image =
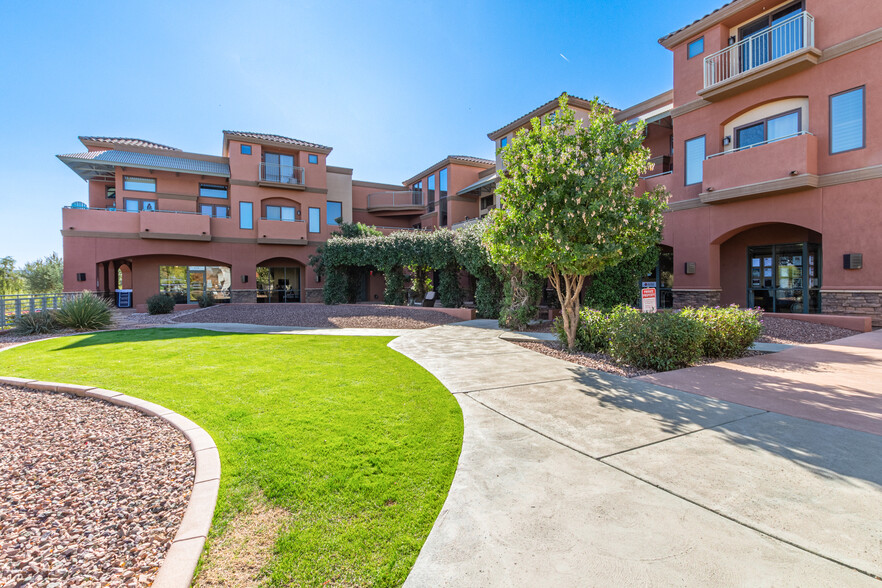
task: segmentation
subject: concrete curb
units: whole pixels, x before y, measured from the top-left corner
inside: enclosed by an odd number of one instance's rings
[[[0,383],[33,390],[69,393],[78,396],[103,400],[115,405],[133,408],[147,415],[162,419],[182,433],[190,443],[195,459],[195,475],[190,500],[179,528],[152,584],[155,588],[184,588],[190,586],[210,528],[218,496],[221,467],[218,449],[211,436],[194,422],[162,406],[114,391],[93,387],[13,377],[0,377]]]

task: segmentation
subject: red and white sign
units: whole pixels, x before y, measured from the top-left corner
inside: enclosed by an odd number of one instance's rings
[[[641,308],[643,313],[655,313],[657,309],[656,298],[656,288],[642,288],[642,304]]]

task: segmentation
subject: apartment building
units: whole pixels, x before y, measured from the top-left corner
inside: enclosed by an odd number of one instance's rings
[[[89,289],[110,293],[119,288],[131,288],[135,307],[143,309],[149,296],[162,292],[172,295],[179,304],[193,304],[209,289],[220,302],[274,302],[321,301],[321,283],[307,265],[309,256],[335,230],[337,218],[352,221],[352,169],[326,165],[330,147],[277,135],[224,131],[222,156],[188,153],[172,147],[136,139],[96,137],[79,137],[87,151],[57,157],[88,183],[87,202],[79,201],[63,210],[64,284],[66,291]]]
[[[882,57],[882,1],[854,0],[847,10],[833,0],[775,1],[735,0],[658,41],[674,53],[674,89],[615,112],[618,122],[644,121],[653,166],[637,187],[638,193],[663,184],[671,194],[658,268],[642,281],[659,289],[659,307],[725,304],[762,307],[769,312],[863,314],[882,322],[882,241],[874,232],[882,209],[874,199],[882,186],[879,69],[874,66]],[[353,180],[351,169],[326,165],[330,147],[274,135],[227,131],[221,157],[189,153],[140,140],[81,137],[87,152],[58,157],[89,183],[88,201],[64,210],[65,289],[113,290],[120,285],[133,287],[137,306],[159,290],[172,293],[182,303],[193,303],[205,287],[217,291],[222,300],[267,302],[320,301],[321,284],[307,265],[308,256],[333,232],[336,217],[378,226],[383,232],[461,226],[500,205],[494,191],[502,161],[450,155],[398,184]],[[487,135],[497,151],[534,118],[550,116],[558,106],[557,97]],[[365,277],[364,300],[380,299],[381,276]],[[579,118],[587,116],[590,101],[570,95],[569,103]]]
[[[882,4],[876,0],[854,0],[845,4],[831,0],[784,2],[737,0],[659,40],[674,55],[673,121],[673,172],[662,179],[672,195],[665,220],[664,243],[674,251],[673,305],[734,303],[780,313],[837,313],[882,316],[882,242],[877,231],[882,208],[878,195],[882,189],[882,71],[876,66],[882,59]]]
[[[172,295],[179,304],[195,304],[207,289],[220,302],[318,302],[322,300],[320,279],[308,266],[308,259],[337,227],[337,220],[366,222],[388,232],[396,230],[447,227],[479,215],[479,193],[458,194],[494,167],[493,162],[469,156],[450,156],[399,185],[353,180],[352,169],[327,165],[330,147],[277,135],[224,130],[222,156],[183,152],[179,149],[139,139],[98,137],[79,137],[87,151],[57,156],[88,183],[88,198],[63,209],[63,226],[66,291],[89,289],[110,294],[119,289],[130,289],[135,307],[144,310],[148,297],[161,292]],[[383,288],[381,276],[366,274],[362,300],[380,299]]]

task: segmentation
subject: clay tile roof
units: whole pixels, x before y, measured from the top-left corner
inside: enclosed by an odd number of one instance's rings
[[[730,1],[719,7],[713,11],[698,19],[697,19],[691,23],[684,26],[677,30],[672,32],[658,40],[659,43],[663,44],[666,40],[675,35],[694,25],[699,22],[709,17],[730,5],[736,2],[738,0],[730,0]]]
[[[552,110],[559,102],[560,97],[562,93],[547,102],[505,125],[487,135],[491,140],[496,135],[502,132],[508,132],[514,127],[519,127],[545,111]],[[569,105],[583,108],[587,107],[591,100],[583,98],[567,93]],[[615,112],[620,109],[610,106]],[[602,100],[601,104],[606,104]]]
[[[136,138],[112,137],[81,136],[77,138],[82,142],[94,142],[114,145],[148,148],[175,151],[182,151],[180,149]]]
[[[333,148],[314,143],[288,137],[272,134],[250,132],[234,131],[224,130],[224,135],[279,143],[288,144],[301,147],[312,148],[324,150],[330,150]]]
[[[454,160],[460,160],[465,162],[482,164],[491,165],[495,165],[495,161],[471,156],[453,155],[449,155],[447,159]]]

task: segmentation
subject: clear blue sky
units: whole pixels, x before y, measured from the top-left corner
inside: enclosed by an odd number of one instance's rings
[[[725,0],[523,2],[519,1],[295,2],[19,2],[0,0],[0,257],[12,255],[19,264],[61,250],[61,207],[86,198],[86,185],[54,155],[82,151],[77,135],[139,137],[195,152],[221,154],[223,129],[276,133],[332,146],[330,164],[354,168],[356,179],[397,183],[451,153],[493,158],[493,145],[485,135],[565,91],[588,99],[596,95],[621,109],[671,88],[671,56],[656,40],[720,6]]]

